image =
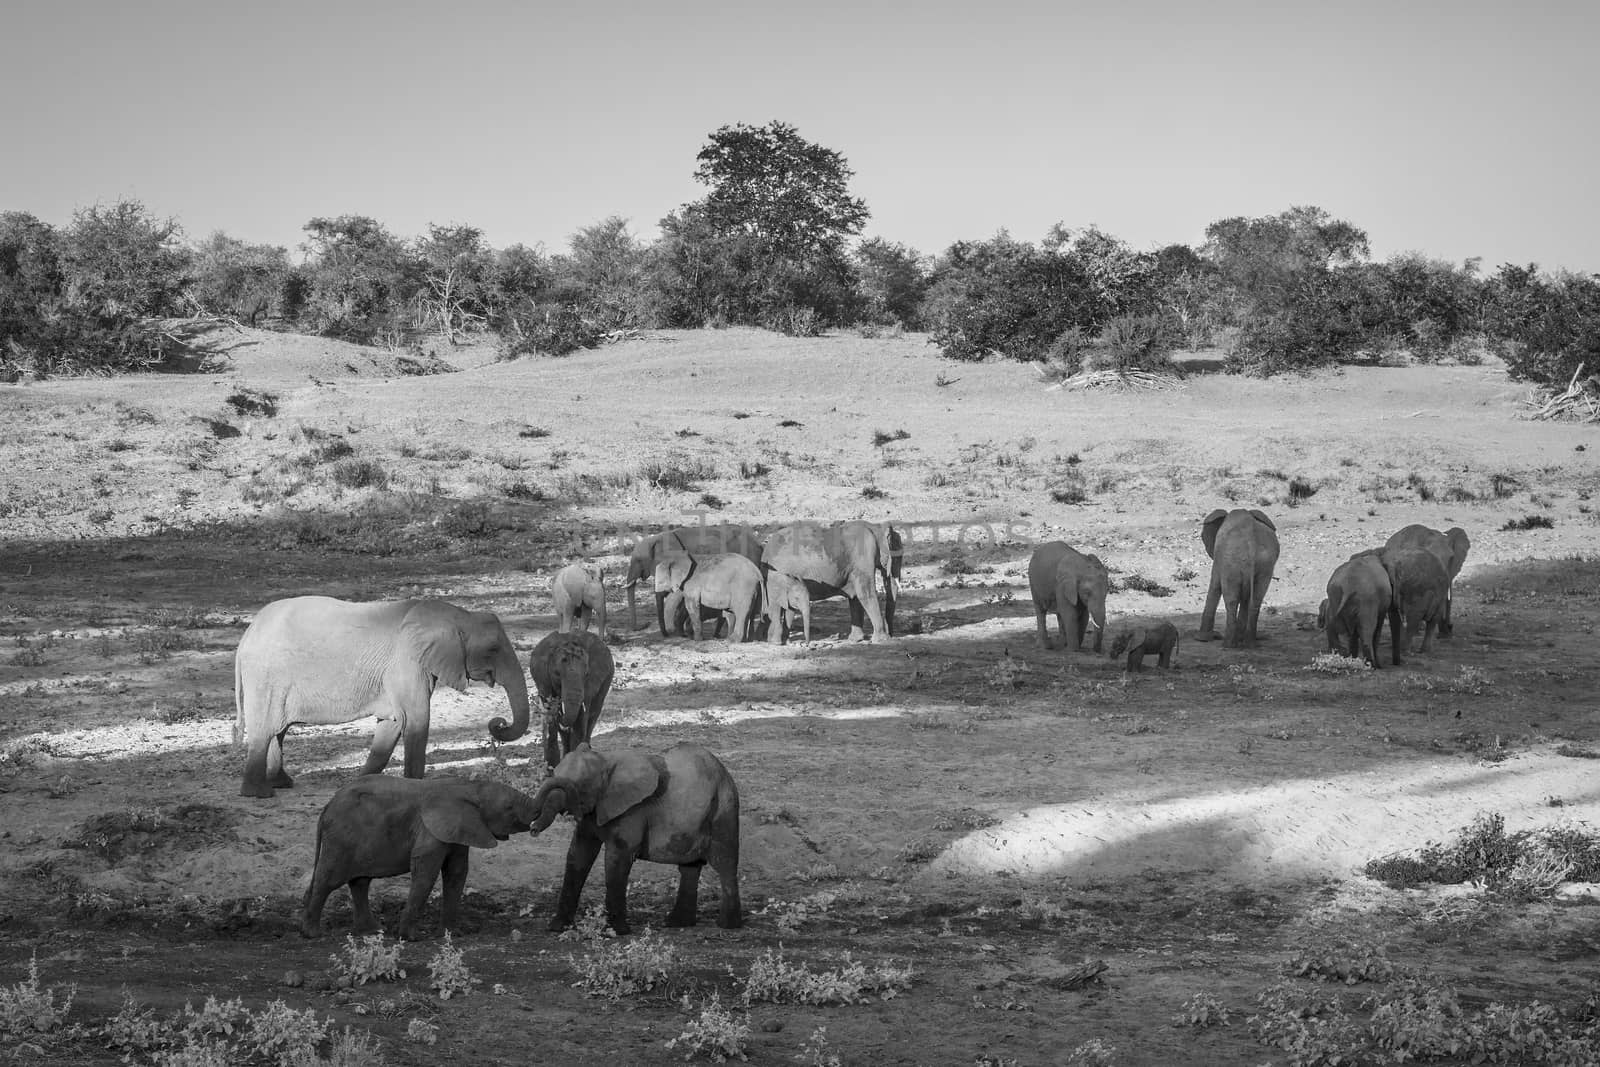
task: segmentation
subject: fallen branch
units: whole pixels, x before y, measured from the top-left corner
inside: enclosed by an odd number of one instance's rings
[[[1565,418],[1577,418],[1587,422],[1600,421],[1600,401],[1590,387],[1595,381],[1595,376],[1580,380],[1586,364],[1579,364],[1566,388],[1559,393],[1530,397],[1523,402],[1533,408],[1527,417],[1538,420]]]
[[[1173,388],[1180,384],[1180,379],[1174,376],[1139,370],[1124,371],[1112,370],[1083,371],[1049,386],[1048,391],[1064,388],[1078,390],[1092,388],[1125,388],[1139,390],[1151,390]]]

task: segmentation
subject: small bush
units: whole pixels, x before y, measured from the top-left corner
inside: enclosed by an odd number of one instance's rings
[[[1290,479],[1288,487],[1289,501],[1296,503],[1309,499],[1315,495],[1318,487],[1297,477]]]
[[[668,461],[649,461],[638,470],[638,478],[663,491],[690,491],[697,488],[700,482],[716,477],[716,467],[707,461],[696,459],[680,459]]]
[[[884,490],[876,486],[869,485],[862,488],[861,495],[864,499],[874,500],[887,498],[889,494]]]
[[[58,990],[41,988],[35,952],[30,958],[26,980],[8,988],[0,988],[0,1034],[19,1037],[50,1032],[59,1028],[70,1010],[76,991],[75,985],[65,987],[60,1005],[55,1002]]]
[[[547,437],[551,435],[551,431],[543,427],[531,425],[526,425],[518,431],[519,438],[534,439],[538,439]]]
[[[771,473],[771,468],[767,465],[758,461],[740,461],[740,477],[746,479],[755,479],[764,477]]]
[[[1552,518],[1546,515],[1528,514],[1521,518],[1508,520],[1500,529],[1504,531],[1521,531],[1553,528],[1554,522]]]
[[[715,1063],[725,1062],[731,1058],[746,1060],[750,1029],[748,1015],[738,1016],[721,1006],[719,995],[714,992],[710,1001],[704,1002],[697,1016],[689,1021],[678,1036],[665,1043],[668,1049],[684,1048],[686,1061],[702,1053]],[[680,1003],[685,1012],[694,1011],[686,994]]]
[[[1137,574],[1132,574],[1123,579],[1120,584],[1123,589],[1143,592],[1150,596],[1158,598],[1172,596],[1175,591],[1171,588]]]
[[[373,460],[361,459],[345,459],[336,463],[330,471],[334,483],[346,489],[371,488],[383,489],[389,485],[389,476],[386,469]]]
[[[1184,1003],[1180,1012],[1174,1020],[1177,1024],[1197,1028],[1205,1028],[1218,1025],[1227,1025],[1229,1012],[1216,996],[1207,992],[1199,992]]]
[[[1356,946],[1325,947],[1315,950],[1302,950],[1285,964],[1285,973],[1295,976],[1353,985],[1362,982],[1387,982],[1395,975],[1395,967],[1380,947]]]
[[[897,429],[892,432],[881,430],[875,430],[873,434],[873,444],[878,447],[882,447],[892,442],[910,438],[910,434],[905,429]]]
[[[226,403],[236,411],[240,416],[257,415],[265,417],[274,417],[278,410],[278,397],[274,394],[246,388],[240,388],[226,398]]]
[[[676,956],[674,947],[646,928],[641,935],[619,942],[593,938],[594,947],[582,957],[568,957],[580,979],[573,985],[593,997],[605,997],[612,1000],[650,990],[667,981]],[[598,920],[603,925],[597,914],[591,912],[590,927]]]
[[[699,502],[704,507],[711,510],[719,510],[725,507],[727,502],[714,494],[709,492],[701,495]]]
[[[446,1000],[470,993],[473,985],[482,981],[471,975],[465,964],[462,952],[453,945],[450,933],[446,930],[442,945],[429,962],[430,984],[441,999]]]
[[[874,993],[881,1000],[893,999],[900,992],[910,988],[914,972],[909,964],[901,969],[886,962],[870,969],[845,952],[840,969],[815,973],[804,963],[792,964],[784,960],[781,945],[776,954],[769,948],[753,962],[742,992],[743,1002],[748,1005],[760,1002],[820,1005],[866,1003]]]
[[[330,972],[341,985],[361,986],[370,982],[404,980],[407,975],[399,963],[403,942],[385,944],[382,932],[366,936],[358,943],[353,935],[346,935],[344,954],[330,956]]]
[[[1321,673],[1336,674],[1363,673],[1372,669],[1368,663],[1360,657],[1347,657],[1335,652],[1326,652],[1315,655],[1310,664],[1302,669]]]

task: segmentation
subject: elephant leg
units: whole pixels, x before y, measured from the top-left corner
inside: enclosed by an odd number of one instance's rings
[[[441,918],[444,929],[456,933],[461,932],[459,908],[467,879],[470,855],[469,846],[455,845],[446,856],[442,868]]]
[[[812,641],[812,606],[808,597],[800,609],[803,641],[808,644]]]
[[[702,604],[699,599],[685,596],[683,602],[688,612],[690,626],[694,640],[698,642],[704,639],[704,623],[701,616]]]
[[[1399,667],[1403,662],[1401,648],[1403,635],[1399,610],[1391,607],[1388,613],[1388,619],[1391,635],[1392,657],[1392,664]]]
[[[381,714],[377,721],[368,757],[360,773],[365,774],[379,774],[385,769],[400,738],[401,728],[398,712]]]
[[[1224,634],[1224,648],[1238,648],[1242,646],[1242,635],[1240,631],[1240,602],[1238,598],[1224,596],[1225,619]],[[1246,607],[1246,615],[1249,613]]]
[[[274,788],[292,788],[295,780],[285,771],[283,764],[283,741],[288,729],[287,725],[269,739],[266,756],[266,781]]]
[[[880,605],[874,584],[872,571],[868,571],[865,576],[856,578],[856,594],[872,626],[871,642],[879,643],[889,640],[890,636],[887,621]]]
[[[867,619],[864,605],[861,600],[851,588],[847,587],[846,596],[846,601],[850,619],[850,628],[848,639],[853,642],[864,640],[866,636],[865,627]]]
[[[665,921],[667,927],[683,927],[696,925],[697,919],[698,887],[703,861],[679,865],[679,885],[674,905]]]
[[[1141,648],[1128,652],[1126,668],[1128,672],[1138,672],[1142,671],[1143,652]]]
[[[1072,637],[1070,647],[1072,651],[1081,651],[1083,646],[1083,639],[1086,633],[1089,613],[1086,605],[1080,603],[1073,608],[1072,621]]]
[[[369,898],[371,881],[370,877],[353,878],[348,884],[352,900],[353,932],[360,934],[380,933],[381,928],[371,911]]]
[[[1047,616],[1045,608],[1040,606],[1036,602],[1035,609],[1037,635],[1040,648],[1046,650],[1051,648],[1048,636]]]
[[[425,777],[426,749],[429,731],[429,718],[428,711],[425,707],[421,713],[407,716],[404,728],[404,776],[408,778],[421,778]]]
[[[894,620],[896,608],[896,599],[894,594],[892,578],[884,574],[884,592],[883,615],[886,627],[885,633],[893,637]]]
[[[1215,640],[1217,636],[1215,632],[1215,618],[1222,591],[1220,580],[1214,569],[1210,582],[1199,625],[1197,637],[1202,640]]]
[[[1422,642],[1419,650],[1426,653],[1430,651],[1433,637],[1437,627],[1437,622],[1435,618],[1430,617],[1424,624]]]
[[[314,938],[320,936],[322,915],[327,898],[336,886],[331,883],[331,878],[319,870],[313,872],[312,880],[306,894],[301,918],[301,935],[306,938]]]
[[[609,926],[619,935],[626,935],[632,931],[627,916],[627,883],[635,857],[635,852],[613,843],[607,847],[605,863],[606,898],[606,912]]]
[[[448,851],[448,846],[440,846],[412,855],[411,876],[407,903],[400,921],[398,936],[401,940],[414,940],[417,928]]]
[[[706,858],[707,862],[718,875],[720,884],[720,895],[717,924],[720,928],[729,929],[742,927],[742,911],[738,883],[739,837],[738,812],[723,810],[713,819],[711,843]]]
[[[575,918],[582,889],[591,869],[601,850],[602,842],[598,837],[587,834],[580,829],[574,831],[566,856],[562,885],[558,896],[556,913],[548,925],[550,931],[559,932],[571,926]]]
[[[728,643],[745,643],[748,639],[747,627],[748,623],[747,615],[743,611],[735,609],[728,612],[729,628]]]
[[[269,798],[273,796],[274,790],[269,780],[268,769],[269,750],[275,740],[274,736],[263,729],[247,734],[247,751],[240,794],[249,797]],[[279,764],[281,770],[281,745]]]

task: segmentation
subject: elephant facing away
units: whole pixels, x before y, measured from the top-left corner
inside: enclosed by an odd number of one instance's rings
[[[590,740],[614,678],[615,668],[614,658],[605,642],[592,633],[580,631],[566,634],[554,633],[545,636],[531,651],[529,661],[530,673],[544,712],[544,753],[547,764],[552,768],[575,747]]]
[[[631,630],[638,629],[636,606],[636,588],[639,582],[652,577],[658,564],[672,554],[703,555],[730,552],[740,554],[759,565],[762,557],[761,539],[756,531],[746,526],[733,524],[678,527],[642,539],[633,546],[624,580],[629,610],[629,625]],[[668,636],[669,620],[664,612],[665,590],[657,590],[655,596],[658,627],[662,637]]]
[[[1056,615],[1064,646],[1074,651],[1081,650],[1088,622],[1092,617],[1095,627],[1093,650],[1101,653],[1105,628],[1105,602],[1110,579],[1107,569],[1097,556],[1081,553],[1060,541],[1050,541],[1037,546],[1029,559],[1029,585],[1035,613],[1039,645],[1045,649],[1051,648],[1046,618],[1051,612]]]
[[[535,834],[545,831],[560,814],[571,813],[577,820],[566,857],[563,880],[549,930],[562,931],[574,922],[583,885],[603,846],[605,853],[606,910],[609,924],[619,935],[629,933],[626,897],[631,865],[639,859],[679,866],[679,890],[665,925],[684,926],[696,924],[698,884],[702,867],[708,863],[721,879],[717,926],[732,929],[743,924],[738,881],[739,843],[739,794],[733,778],[716,756],[702,746],[681,743],[656,756],[630,751],[601,754],[582,744],[562,760],[532,799],[540,811],[532,826]]]
[[[1393,613],[1406,625],[1403,639],[1396,634],[1397,648],[1403,644],[1408,654],[1418,631],[1423,633],[1420,652],[1430,651],[1433,632],[1442,626],[1447,609],[1450,578],[1445,566],[1430,550],[1418,548],[1387,548],[1379,556],[1393,588]]]
[[[313,872],[303,902],[301,934],[308,938],[320,935],[322,910],[329,895],[343,884],[350,887],[355,933],[372,933],[380,929],[370,910],[368,897],[371,879],[411,873],[410,893],[398,930],[399,938],[412,940],[434,883],[443,872],[442,920],[445,930],[459,930],[459,907],[468,871],[470,847],[492,848],[515,833],[528,832],[538,812],[532,796],[492,781],[444,777],[423,780],[373,776],[360,778],[337,791],[319,816]]]
[[[1444,612],[1438,623],[1438,632],[1441,637],[1449,638],[1453,631],[1452,605],[1453,601],[1453,583],[1461,570],[1470,547],[1470,539],[1464,530],[1457,526],[1442,532],[1420,524],[1412,524],[1403,528],[1390,537],[1385,545],[1385,549],[1422,548],[1434,554],[1446,568],[1448,579]]]
[[[802,580],[764,566],[766,609],[770,621],[769,640],[775,638],[780,643],[786,641],[789,629],[795,617],[799,617],[803,639],[808,644],[811,640],[811,600],[805,584]]]
[[[1392,641],[1391,662],[1397,665],[1401,663],[1398,615],[1395,610],[1392,583],[1378,551],[1366,551],[1355,555],[1335,569],[1327,584],[1327,597],[1319,608],[1319,623],[1325,630],[1329,651],[1362,658],[1374,669],[1380,667],[1376,650],[1385,616],[1389,619]]]
[[[404,739],[404,776],[423,778],[432,692],[440,684],[463,690],[470,679],[505,688],[513,718],[492,718],[487,727],[498,742],[520,739],[529,726],[529,704],[525,678],[514,648],[498,617],[491,612],[471,612],[443,601],[422,599],[357,603],[317,595],[277,600],[263,607],[244,634],[235,655],[236,739],[247,746],[241,795],[264,798],[294,783],[284,768],[282,742],[289,727],[296,723],[326,725],[373,715],[378,719],[363,775],[382,772],[399,740]]]
[[[575,628],[587,631],[592,623],[602,641],[606,636],[606,607],[603,572],[574,562],[560,569],[552,580],[551,597],[558,633],[569,633]]]
[[[1265,513],[1254,509],[1215,509],[1202,521],[1201,534],[1206,551],[1213,561],[1207,595],[1197,635],[1198,640],[1216,640],[1215,619],[1219,599],[1225,604],[1226,615],[1224,646],[1228,648],[1253,647],[1257,641],[1259,616],[1279,554],[1279,546],[1275,525]]]
[[[686,609],[695,641],[703,638],[703,608],[719,613],[727,619],[729,643],[743,643],[750,638],[752,628],[763,615],[764,585],[759,567],[745,556],[734,553],[721,553],[699,556],[675,553],[663,559],[657,566],[654,577],[656,590],[667,592],[664,609],[667,618],[676,619],[680,605]]]
[[[864,622],[871,620],[871,642],[883,642],[891,637],[895,608],[895,582],[900,572],[901,539],[891,525],[853,520],[828,526],[812,522],[799,522],[777,529],[768,538],[760,561],[768,572],[783,574],[804,584],[810,602],[840,596],[847,598],[851,621],[849,640],[858,641],[865,637]],[[780,625],[769,629],[769,642],[781,643],[788,637]],[[880,607],[875,582],[877,575],[883,578],[884,600]]]

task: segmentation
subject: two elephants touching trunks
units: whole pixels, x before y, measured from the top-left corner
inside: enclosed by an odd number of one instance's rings
[[[380,773],[403,738],[405,777],[423,777],[432,695],[438,684],[464,690],[469,680],[504,687],[513,716],[510,722],[497,716],[487,726],[497,742],[516,741],[528,731],[530,707],[525,679],[514,648],[498,617],[490,612],[471,612],[443,601],[423,599],[358,603],[321,596],[303,596],[271,602],[259,612],[241,639],[235,658],[236,739],[246,746],[241,795],[264,798],[294,783],[284,766],[282,743],[291,724],[339,724],[370,715],[378,719],[363,774]]]
[[[616,933],[628,933],[627,880],[636,860],[675,864],[680,869],[677,897],[665,925],[686,926],[696,923],[700,871],[708,863],[721,881],[717,924],[728,929],[743,924],[738,882],[739,842],[739,794],[733,778],[713,753],[697,745],[680,744],[658,754],[624,751],[601,754],[582,742],[566,755],[533,796],[496,782],[445,777],[422,780],[366,775],[336,791],[319,816],[312,875],[303,902],[301,934],[318,937],[325,901],[338,886],[349,885],[355,931],[364,934],[379,929],[368,902],[371,879],[410,873],[410,890],[397,932],[403,940],[415,937],[429,894],[442,872],[441,920],[445,930],[460,931],[460,906],[472,847],[489,848],[519,832],[542,833],[565,813],[576,819],[550,930],[563,930],[575,920],[581,891],[596,858],[605,850],[606,918]]]

